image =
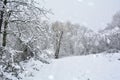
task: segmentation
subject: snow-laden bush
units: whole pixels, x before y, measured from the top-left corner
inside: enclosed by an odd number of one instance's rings
[[[1,80],[8,80],[17,79],[15,80],[20,79],[19,75],[17,75],[23,71],[22,66],[18,63],[20,62],[15,62],[15,58],[14,57],[16,53],[16,51],[15,51],[10,48],[5,48],[1,47],[0,50],[0,76]]]
[[[49,57],[51,56],[47,53],[49,52],[43,51],[41,51],[41,52],[41,56],[40,53],[36,53],[36,52],[40,52],[40,51],[33,52],[33,53],[37,54],[33,56],[29,55],[25,55],[27,54],[22,51],[18,51],[11,48],[5,48],[1,47],[0,50],[0,80],[18,80],[23,78],[19,76],[21,75],[19,74],[25,73],[24,67],[22,63],[24,63],[24,65],[28,63],[30,59],[36,60],[40,62],[41,63],[49,64],[50,60]],[[37,55],[38,54],[40,55]]]

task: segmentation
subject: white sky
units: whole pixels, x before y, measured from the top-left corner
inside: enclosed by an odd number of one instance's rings
[[[44,6],[48,8],[48,9],[52,9],[52,11],[54,14],[55,15],[51,15],[50,18],[51,21],[57,21],[55,20],[64,21],[62,22],[67,21],[71,21],[73,23],[77,23],[86,25],[86,27],[88,27],[92,29],[97,30],[103,29],[106,25],[108,23],[111,21],[112,17],[116,12],[120,10],[120,0],[44,0]]]

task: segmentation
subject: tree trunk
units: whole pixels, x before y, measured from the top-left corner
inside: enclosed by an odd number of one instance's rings
[[[59,57],[60,46],[63,33],[63,31],[61,31],[60,34],[60,36],[57,42],[57,44],[55,54],[55,59],[58,59]]]
[[[2,46],[5,47],[6,46],[7,36],[7,29],[8,25],[8,21],[7,18],[4,22],[4,28],[3,33]],[[3,11],[5,7],[4,7],[7,3],[7,0],[4,0],[3,3],[4,3],[3,9]],[[2,28],[3,18],[4,10],[2,13],[2,18],[1,27],[0,28]],[[10,16],[11,15],[7,16],[10,17]]]
[[[8,24],[7,19],[4,23],[4,28],[3,35],[3,39],[2,42],[3,40],[2,45],[4,48],[6,46],[7,34],[7,26]]]
[[[4,12],[2,10],[0,13],[0,34],[1,32],[3,20],[3,16]]]
[[[3,12],[4,9],[6,7],[3,7],[7,4],[7,0],[4,0],[5,1],[2,0],[0,1],[3,1],[4,5],[2,8],[3,10],[1,11],[0,12],[0,32],[1,34],[3,20],[4,11]]]

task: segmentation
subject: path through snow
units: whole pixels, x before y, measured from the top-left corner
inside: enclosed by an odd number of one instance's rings
[[[92,55],[84,56],[78,56],[70,57],[54,60],[53,60],[51,64],[47,64],[43,65],[43,66],[39,71],[35,72],[34,76],[30,78],[28,77],[27,77],[23,80],[120,80],[120,60],[117,60],[120,58],[120,54],[118,53],[114,54],[115,55],[111,54],[105,54],[107,55],[103,54]]]

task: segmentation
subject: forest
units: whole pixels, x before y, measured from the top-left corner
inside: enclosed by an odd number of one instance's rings
[[[60,21],[55,21],[53,22],[49,21],[49,15],[54,15],[51,9],[48,9],[38,5],[41,5],[36,1],[38,0],[0,0],[0,80],[23,80],[20,74],[24,73],[24,67],[23,63],[26,64],[32,59],[40,62],[40,64],[44,64],[49,65],[53,59],[58,60],[66,57],[77,56],[98,55],[102,53],[111,54],[115,53],[119,53],[120,49],[120,11],[116,12],[117,13],[113,15],[112,20],[111,22],[107,24],[103,30],[98,30],[100,31],[96,32],[93,30],[84,25],[82,25],[78,23],[72,23],[72,21],[68,21],[64,22]],[[93,80],[91,79],[78,79],[79,80]],[[52,76],[50,76],[50,80],[54,80]],[[77,80],[77,79],[73,79],[73,80]]]

